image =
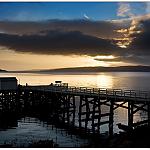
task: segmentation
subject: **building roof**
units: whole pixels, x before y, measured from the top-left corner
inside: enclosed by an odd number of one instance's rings
[[[0,77],[0,80],[4,80],[2,81],[6,80],[4,81],[8,80],[6,81],[11,80],[15,80],[16,81],[17,80],[16,77]]]

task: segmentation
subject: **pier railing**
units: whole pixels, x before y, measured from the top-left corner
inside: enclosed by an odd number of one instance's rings
[[[84,95],[97,96],[104,97],[124,99],[126,100],[126,99],[130,100],[139,101],[143,100],[144,101],[150,101],[150,92],[148,91],[129,90],[115,89],[97,88],[81,87],[70,86],[66,86],[60,85],[60,86],[53,84],[55,85],[50,85],[32,86],[22,86],[22,89],[38,90],[43,91],[47,91],[63,93],[67,93],[79,95]]]

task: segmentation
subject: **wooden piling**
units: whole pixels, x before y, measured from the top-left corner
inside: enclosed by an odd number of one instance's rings
[[[114,114],[114,101],[112,100],[110,100],[110,108],[109,121],[109,136],[112,137],[113,135],[113,120],[114,116],[113,118]]]
[[[76,107],[75,100],[75,96],[73,96],[73,112],[72,125],[75,126],[75,119]]]
[[[86,109],[86,113],[85,126],[85,130],[87,133],[87,129],[89,117],[89,102],[87,97],[85,97],[85,103]]]
[[[96,99],[94,98],[93,104],[92,117],[92,133],[95,134],[95,113],[96,103]]]
[[[82,105],[83,97],[81,95],[79,101],[80,101],[79,108],[79,128],[80,130],[82,126],[81,119],[82,107]]]
[[[70,111],[70,95],[68,95],[66,96],[67,104],[66,102],[67,115],[67,124],[69,127],[70,121],[70,113],[69,115]]]
[[[148,125],[150,128],[150,102],[148,102]]]
[[[133,115],[134,117],[133,108],[133,101],[128,101],[128,126],[132,128],[133,126]]]
[[[101,111],[100,98],[98,96],[98,110],[99,114],[98,121],[98,126],[97,130],[100,135],[100,125],[101,115]]]

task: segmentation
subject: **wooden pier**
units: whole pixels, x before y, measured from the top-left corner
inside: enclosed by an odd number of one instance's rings
[[[101,134],[101,126],[108,125],[108,132],[110,137],[113,136],[114,118],[114,111],[119,108],[127,109],[128,113],[128,124],[127,129],[132,129],[140,125],[146,124],[150,125],[150,93],[145,91],[126,90],[116,89],[93,88],[81,87],[75,87],[69,86],[65,84],[58,85],[57,83],[52,85],[42,86],[19,86],[17,90],[11,91],[7,90],[3,91],[0,91],[0,114],[1,116],[7,112],[18,114],[30,114],[32,113],[37,115],[39,113],[50,118],[51,118],[52,123],[60,122],[60,123],[72,128],[74,127],[78,127],[80,131],[84,131],[87,134]],[[146,119],[139,122],[135,122],[134,115],[141,110],[145,112]],[[107,112],[103,112],[102,107],[107,107]],[[119,124],[119,127],[123,127],[124,125]]]

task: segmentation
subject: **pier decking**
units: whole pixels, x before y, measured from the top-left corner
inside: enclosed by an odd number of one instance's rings
[[[78,95],[93,96],[97,96],[103,98],[107,98],[105,97],[117,100],[124,100],[124,99],[136,101],[150,101],[150,92],[146,91],[130,90],[115,89],[97,88],[78,87],[70,86],[62,86],[64,85],[59,86],[57,85],[58,84],[50,86],[52,85],[46,86],[48,85],[42,86],[23,86],[24,89],[31,90],[47,91],[52,92],[62,93],[67,94]]]

